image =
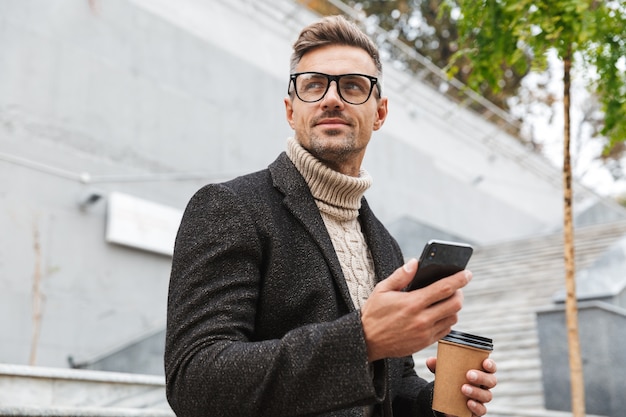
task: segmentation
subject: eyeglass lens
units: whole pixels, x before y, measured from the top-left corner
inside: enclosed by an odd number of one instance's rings
[[[344,101],[353,104],[362,104],[369,98],[373,85],[371,80],[366,76],[355,74],[347,74],[336,76],[331,76],[319,73],[302,73],[297,75],[295,82],[295,86],[297,95],[302,101],[309,102],[313,102],[321,100],[326,93],[332,80],[336,80],[338,88],[339,94]]]

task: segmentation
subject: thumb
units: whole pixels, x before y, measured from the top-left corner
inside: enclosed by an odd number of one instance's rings
[[[399,291],[403,289],[410,283],[414,276],[416,272],[417,268],[417,261],[414,257],[408,261],[401,267],[397,269],[386,279],[380,282],[378,286],[383,290],[390,291]]]
[[[427,368],[433,373],[435,373],[436,365],[437,360],[436,357],[429,357],[428,359],[427,357],[426,364]]]

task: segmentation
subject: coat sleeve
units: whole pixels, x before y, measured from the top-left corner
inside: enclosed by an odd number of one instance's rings
[[[165,360],[167,398],[178,417],[217,415],[222,416],[266,416],[305,415],[358,406],[382,400],[383,390],[373,384],[366,359],[366,349],[359,313],[353,312],[333,321],[307,324],[292,330],[279,339],[254,341],[257,300],[262,279],[264,249],[249,213],[233,192],[223,185],[210,185],[200,190],[190,201],[182,219],[176,242],[169,288]]]
[[[394,417],[437,417],[440,415],[432,410],[433,382],[428,382],[417,375],[414,369],[414,363],[411,357],[402,358],[402,376],[398,378],[399,386],[394,389],[394,397],[392,403]]]

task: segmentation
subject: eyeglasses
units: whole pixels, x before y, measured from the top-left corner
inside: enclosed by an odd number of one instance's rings
[[[377,85],[380,93],[380,88],[377,77],[361,74],[352,74],[332,75],[316,72],[303,72],[301,73],[295,73],[290,75],[289,94],[291,94],[291,84],[293,83],[296,95],[302,102],[312,103],[322,100],[330,88],[331,81],[335,81],[338,93],[341,99],[349,104],[358,105],[365,103],[369,98],[375,85]]]

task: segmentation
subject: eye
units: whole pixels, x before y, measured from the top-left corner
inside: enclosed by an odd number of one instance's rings
[[[307,77],[303,77],[299,79],[299,87],[300,91],[313,91],[327,88],[326,87],[327,79],[323,77],[315,76],[309,76]]]
[[[360,76],[351,76],[347,77],[343,77],[341,80],[341,86],[342,90],[348,92],[359,93],[368,92],[370,87],[370,82],[367,78]]]

